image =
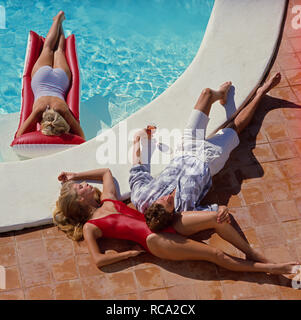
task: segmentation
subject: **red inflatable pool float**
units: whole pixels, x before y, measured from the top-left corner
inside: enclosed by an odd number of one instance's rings
[[[85,142],[83,138],[77,135],[70,133],[66,133],[59,136],[48,136],[41,133],[39,123],[37,123],[34,131],[25,133],[17,138],[15,137],[11,145],[16,153],[22,157],[31,158],[50,154],[67,149]],[[31,87],[31,75],[32,69],[42,50],[45,38],[32,31],[31,30],[28,39],[25,61],[22,83],[22,89],[21,106],[20,119],[18,129],[31,113],[34,101],[34,96]],[[79,70],[76,51],[75,36],[71,34],[66,40],[65,53],[68,64],[72,74],[72,80],[69,91],[68,90],[66,101],[76,120],[79,121],[80,86],[80,81]]]

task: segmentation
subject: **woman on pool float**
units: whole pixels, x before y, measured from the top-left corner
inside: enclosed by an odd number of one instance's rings
[[[56,208],[53,214],[54,223],[72,239],[77,241],[85,239],[94,262],[99,267],[107,265],[136,256],[146,251],[159,258],[178,261],[183,260],[205,260],[216,264],[229,270],[247,272],[264,272],[272,274],[286,274],[297,273],[298,263],[276,263],[269,261],[249,245],[230,224],[228,215],[220,215],[217,223],[218,212],[212,211],[191,211],[179,213],[173,221],[172,227],[167,228],[158,233],[154,233],[146,226],[144,215],[136,210],[132,209],[122,202],[118,200],[115,186],[110,169],[97,169],[81,173],[63,172],[58,176],[58,180],[63,182],[59,198],[56,203]],[[191,235],[203,230],[213,228],[218,235],[246,254],[246,260],[228,255],[218,249],[197,241],[187,238]],[[131,240],[140,244],[143,248],[136,248],[125,252],[101,253],[97,241],[101,237]],[[85,182],[79,183],[76,180],[100,180],[103,184],[103,191],[101,192]],[[226,207],[220,208],[226,210]]]
[[[65,55],[65,38],[62,23],[65,18],[64,12],[60,11],[53,19],[53,22],[45,40],[42,51],[32,70],[31,77],[31,85],[34,96],[34,102],[31,114],[21,126],[16,133],[16,138],[27,132],[40,121],[41,126],[41,132],[46,135],[60,135],[69,131],[85,139],[83,131],[78,122],[71,113],[65,100],[66,94],[68,91],[71,79],[71,73]]]

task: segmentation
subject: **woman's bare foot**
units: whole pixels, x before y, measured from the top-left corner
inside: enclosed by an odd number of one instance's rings
[[[224,105],[227,103],[227,98],[228,92],[232,84],[232,83],[233,82],[230,81],[226,82],[220,86],[218,91],[222,94],[222,99],[221,97],[220,102],[223,106]]]
[[[300,266],[300,263],[296,262],[293,262],[289,263],[278,263],[271,266],[270,274],[297,274]]]
[[[264,95],[270,91],[273,88],[277,85],[278,85],[281,80],[281,76],[280,72],[278,72],[268,80],[260,87],[257,89],[257,93]]]
[[[64,19],[65,21],[65,15],[63,11],[59,11],[59,12],[53,19],[53,20],[58,19],[58,20],[61,24],[63,21]]]

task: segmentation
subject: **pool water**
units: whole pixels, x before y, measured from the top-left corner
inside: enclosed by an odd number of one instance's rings
[[[0,1],[0,6],[5,8],[6,17],[5,21],[6,29],[0,29],[0,68],[1,72],[0,93],[0,114],[12,113],[20,111],[21,82],[28,34],[31,29],[45,37],[52,23],[52,18],[60,9],[65,12],[66,19],[63,24],[66,37],[72,33],[76,35],[78,57],[81,70],[81,102],[87,101],[95,96],[100,96],[105,100],[112,120],[111,126],[124,119],[154,99],[170,86],[185,70],[191,62],[198,50],[206,28],[214,2],[214,0],[82,0],[44,0],[40,1],[22,0]]]

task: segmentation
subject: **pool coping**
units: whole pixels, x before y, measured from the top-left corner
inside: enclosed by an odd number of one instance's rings
[[[226,109],[218,103],[213,104],[207,131],[208,136],[212,134],[230,119],[244,106],[267,75],[275,55],[284,24],[287,5],[287,1],[283,0],[252,2],[239,2],[235,0],[216,0],[201,46],[191,64],[177,81],[157,98],[128,118],[107,131],[82,145],[73,148],[53,155],[29,160],[0,163],[0,172],[2,179],[0,185],[1,201],[0,232],[15,230],[52,223],[51,213],[60,190],[60,185],[57,181],[57,175],[62,171],[84,171],[102,166],[97,162],[96,155],[100,147],[104,145],[101,140],[110,133],[116,133],[118,143],[123,143],[119,139],[118,131],[125,122],[128,128],[136,128],[143,127],[152,121],[162,128],[172,129],[175,122],[179,129],[183,130],[191,110],[201,90],[206,87],[216,88],[222,83],[228,80],[232,81],[234,88],[229,94],[230,99]],[[121,165],[117,163],[109,166],[118,182],[118,188],[124,198],[129,196],[128,174],[130,167],[129,161]],[[164,165],[152,165],[152,172],[155,176],[163,169]],[[248,17],[249,25],[241,19],[244,15]],[[238,58],[234,59],[234,53],[239,53]],[[130,146],[131,142],[127,140],[127,145]],[[235,86],[240,89],[236,93]],[[172,112],[179,109],[182,112]],[[245,35],[243,40],[241,34]],[[218,48],[222,54],[218,53]]]

